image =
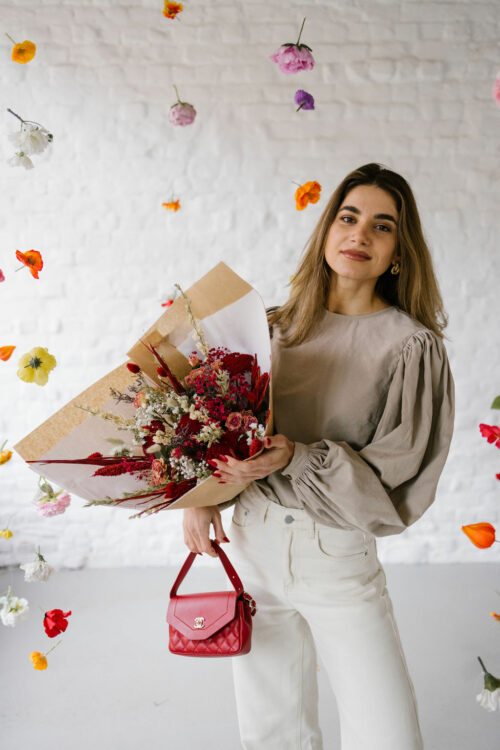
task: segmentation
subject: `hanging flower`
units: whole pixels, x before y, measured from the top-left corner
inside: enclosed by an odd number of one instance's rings
[[[20,598],[13,596],[11,587],[9,585],[7,595],[0,597],[0,619],[5,626],[15,627],[18,623],[20,621],[25,618],[29,610],[28,601],[24,598]]]
[[[9,159],[8,158],[7,164],[10,166],[22,166],[26,169],[30,169],[34,168],[33,162],[31,160],[24,152],[17,153]]]
[[[162,303],[161,304],[162,307],[170,307],[173,303],[174,300],[172,299],[168,299],[166,302]]]
[[[489,711],[495,711],[500,705],[500,679],[498,679],[488,672],[480,657],[477,657],[483,670],[484,676],[484,687],[480,694],[475,697],[482,707]]]
[[[0,282],[1,282],[5,281],[5,277],[2,270],[0,268]]]
[[[62,639],[47,651],[48,652],[42,653],[35,651],[31,652],[30,659],[33,665],[34,669],[43,670],[47,668],[47,661],[46,656],[52,651],[61,643]]]
[[[180,200],[178,199],[175,201],[162,203],[163,208],[164,207],[168,210],[173,210],[175,213],[180,207]]]
[[[498,106],[500,106],[500,73],[499,73],[494,83],[493,90],[493,95]]]
[[[170,122],[176,126],[183,126],[190,125],[194,120],[196,116],[196,111],[192,105],[186,102],[181,102],[176,86],[174,85],[177,97],[177,103],[171,106],[168,116]]]
[[[11,345],[7,346],[0,347],[0,360],[4,361],[8,361],[11,357],[12,353],[16,347],[14,346],[9,346]]]
[[[11,458],[12,456],[12,451],[5,449],[5,446],[7,442],[7,440],[5,440],[0,447],[0,465],[7,463]]]
[[[492,426],[482,423],[479,426],[480,431],[482,436],[487,438],[489,443],[495,443],[498,448],[500,448],[500,426]]]
[[[34,250],[30,250],[23,253],[16,249],[16,257],[23,265],[29,269],[31,274],[35,279],[39,279],[38,273],[43,267],[43,260],[40,252]],[[20,268],[16,270],[22,270]]]
[[[6,539],[6,540],[12,537],[13,535],[12,531],[10,529],[6,528],[0,530],[0,537],[2,537]]]
[[[296,210],[301,210],[305,209],[309,203],[316,203],[320,200],[321,185],[315,181],[310,181],[298,187],[298,188],[295,192]]]
[[[33,42],[26,40],[21,43],[17,43],[6,32],[6,36],[15,44],[12,50],[12,60],[19,63],[24,64],[32,60],[36,52],[36,46]]]
[[[46,634],[50,637],[55,637],[66,630],[68,623],[66,618],[72,614],[71,610],[65,613],[60,609],[52,609],[52,610],[45,612],[43,623]]]
[[[270,58],[272,61],[277,63],[280,71],[286,74],[294,74],[304,70],[312,70],[314,67],[314,59],[312,55],[312,49],[304,43],[300,44],[300,39],[306,18],[304,18],[302,24],[297,42],[295,43],[284,43]]]
[[[165,0],[164,5],[163,14],[166,18],[173,19],[177,16],[178,13],[183,11],[183,7],[182,3],[172,2]]]
[[[303,90],[298,89],[296,92],[294,98],[295,103],[299,105],[297,111],[301,109],[308,110],[314,110],[314,99],[312,95]]]
[[[500,621],[500,614],[496,613],[492,611],[490,614],[496,621]]]
[[[37,559],[33,562],[20,565],[20,568],[25,571],[24,580],[28,582],[33,582],[37,581],[46,582],[54,570],[45,560],[38,548]]]
[[[474,545],[479,548],[489,548],[495,541],[495,528],[489,523],[484,522],[462,526],[462,530],[469,538]]]
[[[15,133],[11,133],[8,137],[11,143],[15,146],[18,153],[21,152],[26,155],[30,155],[42,153],[53,140],[53,135],[43,126],[27,121],[23,121],[20,130]]]
[[[48,379],[49,373],[57,364],[54,356],[50,354],[46,348],[42,347],[35,347],[29,352],[23,355],[19,360],[17,374],[19,378],[25,382],[29,383],[33,382],[40,386],[46,385]]]
[[[71,498],[69,494],[64,490],[60,490],[56,492],[44,477],[40,476],[38,481],[39,489],[35,497],[34,502],[37,511],[43,516],[48,517],[64,513],[67,508],[70,504]]]

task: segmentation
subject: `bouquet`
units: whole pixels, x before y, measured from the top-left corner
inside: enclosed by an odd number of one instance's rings
[[[246,485],[234,485],[222,488],[211,476],[215,466],[213,459],[228,455],[240,460],[249,460],[263,449],[263,437],[271,431],[270,376],[270,345],[264,306],[255,291],[221,262],[186,293],[178,287],[181,294],[129,353],[133,360],[118,368],[75,399],[15,447],[34,471],[42,471],[90,501],[88,505],[118,505],[138,508],[137,517],[169,508],[214,504],[235,497]],[[33,447],[55,432],[54,446],[43,455],[33,456]],[[106,490],[106,497],[99,497],[97,490]],[[192,334],[186,337],[187,322]],[[191,349],[193,337],[198,349]],[[221,298],[221,283],[225,291]]]

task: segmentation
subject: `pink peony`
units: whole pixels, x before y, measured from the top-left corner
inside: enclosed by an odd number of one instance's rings
[[[280,71],[286,74],[294,74],[304,70],[312,70],[314,66],[314,58],[308,48],[303,45],[282,45],[270,58],[272,61],[277,63]]]
[[[70,495],[65,490],[61,494],[53,495],[54,499],[49,499],[47,494],[43,495],[42,497],[35,501],[36,509],[43,516],[48,517],[64,513],[71,501]]]
[[[196,111],[192,105],[187,103],[179,103],[172,106],[168,115],[169,121],[176,126],[183,126],[190,125],[194,120],[196,116]]]
[[[498,106],[500,106],[500,73],[499,73],[493,87],[493,94],[495,99]]]
[[[258,423],[258,421],[256,417],[252,415],[246,415],[245,417],[244,415],[243,426],[244,430],[247,431],[251,430],[253,428],[257,427]]]
[[[242,414],[238,412],[234,412],[229,414],[226,420],[225,424],[229,430],[235,430],[239,429],[242,423]]]

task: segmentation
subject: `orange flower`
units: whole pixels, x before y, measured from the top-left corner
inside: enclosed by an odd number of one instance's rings
[[[39,278],[38,273],[43,267],[43,262],[41,254],[35,250],[30,250],[23,254],[20,250],[16,250],[16,258],[27,267],[28,267],[33,277],[37,279]]]
[[[25,40],[24,42],[15,44],[12,51],[12,60],[16,62],[24,64],[32,60],[35,55],[36,51],[36,46],[32,41]]]
[[[7,443],[7,439],[3,441],[3,442],[0,446],[0,465],[7,463],[11,458],[12,456],[12,451],[11,451],[6,448],[5,447]]]
[[[316,203],[319,201],[321,189],[321,185],[315,181],[309,181],[298,188],[295,193],[296,206],[297,210],[303,210],[310,203]]]
[[[473,544],[479,548],[489,548],[495,541],[495,528],[489,523],[484,522],[462,526],[462,529],[469,538]]]
[[[170,19],[174,19],[178,13],[182,11],[183,7],[182,3],[172,2],[165,0],[164,4],[163,15]]]
[[[178,200],[170,202],[162,203],[162,207],[163,206],[167,209],[172,210],[175,212],[180,208],[180,204],[179,199]]]
[[[0,360],[4,361],[8,361],[11,357],[12,353],[16,347],[14,346],[8,345],[10,346],[6,346],[0,347]]]
[[[496,613],[492,611],[490,614],[496,621],[500,621],[500,614]]]

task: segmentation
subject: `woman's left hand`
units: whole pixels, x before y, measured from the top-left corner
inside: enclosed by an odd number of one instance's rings
[[[212,460],[217,466],[214,476],[222,483],[239,484],[263,478],[277,470],[285,467],[290,461],[293,456],[295,444],[280,433],[270,437],[264,437],[264,451],[257,456],[244,461],[235,459],[230,456],[224,456],[225,460],[217,459]]]

